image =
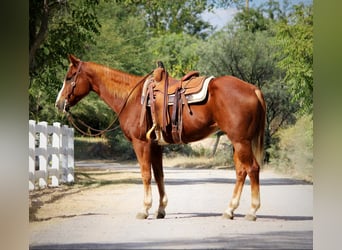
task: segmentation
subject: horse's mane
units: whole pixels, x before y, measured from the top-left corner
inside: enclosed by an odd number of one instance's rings
[[[107,85],[107,89],[113,93],[116,97],[122,99],[126,98],[130,93],[135,85],[142,79],[142,76],[138,76],[121,71],[107,66],[92,62],[87,62],[91,67],[92,71],[94,71],[99,79],[100,83]],[[135,96],[140,92],[135,90],[131,95],[130,99]]]

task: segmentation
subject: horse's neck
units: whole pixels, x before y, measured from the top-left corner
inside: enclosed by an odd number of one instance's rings
[[[91,77],[92,87],[93,91],[97,93],[101,99],[103,99],[116,113],[120,112],[121,107],[128,97],[134,86],[141,78],[141,77],[122,72],[102,65],[91,63]]]

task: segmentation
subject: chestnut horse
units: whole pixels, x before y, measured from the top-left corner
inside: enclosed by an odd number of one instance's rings
[[[183,119],[182,139],[184,143],[192,142],[206,137],[219,129],[226,133],[234,148],[234,160],[236,172],[236,181],[231,201],[223,214],[224,218],[233,219],[234,210],[238,207],[246,176],[250,177],[251,191],[251,207],[245,218],[249,220],[256,220],[256,212],[260,206],[259,179],[259,171],[263,158],[263,147],[265,123],[266,107],[262,92],[255,86],[231,76],[221,76],[213,79],[209,85],[206,99],[200,103],[190,105],[192,113],[184,112]],[[69,55],[70,65],[60,91],[56,100],[56,107],[61,111],[66,112],[91,91],[96,92],[118,115],[119,123],[124,134],[132,144],[140,166],[141,173],[144,190],[143,209],[137,214],[137,218],[144,219],[148,217],[152,202],[151,181],[152,167],[155,180],[157,184],[159,193],[159,207],[156,213],[156,218],[164,218],[168,200],[165,192],[162,162],[162,147],[153,140],[146,140],[146,133],[152,125],[151,115],[148,108],[148,117],[144,122],[144,126],[138,126],[142,107],[141,102],[143,83],[146,77],[137,76],[126,73],[92,62],[84,62],[72,55]],[[170,106],[170,115],[172,112],[172,106]]]

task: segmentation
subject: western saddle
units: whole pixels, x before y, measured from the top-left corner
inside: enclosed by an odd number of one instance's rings
[[[153,125],[146,134],[146,139],[151,140],[151,134],[154,130],[156,136],[156,140],[161,146],[169,143],[182,144],[182,128],[183,106],[185,106],[190,115],[192,114],[186,96],[195,93],[197,93],[202,89],[205,76],[199,76],[199,71],[191,71],[185,75],[179,80],[169,79],[168,74],[162,62],[158,61],[157,63],[158,67],[153,72],[150,77],[146,80],[144,84],[141,103],[143,107],[140,118],[140,126],[142,126],[146,113],[146,107],[150,106],[151,113],[152,117]],[[162,132],[167,133],[166,127],[171,123],[171,130],[172,142],[166,142],[163,136]],[[172,105],[172,113],[170,117],[168,105]]]

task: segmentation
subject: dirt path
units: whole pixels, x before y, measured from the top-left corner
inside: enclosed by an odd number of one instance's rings
[[[232,193],[235,173],[231,170],[165,168],[166,188],[169,200],[166,218],[162,220],[153,219],[153,214],[158,204],[157,188],[153,184],[153,193],[154,203],[147,220],[138,220],[134,217],[141,207],[143,194],[138,166],[126,166],[110,163],[107,164],[78,164],[88,168],[77,175],[83,179],[83,185],[79,185],[35,192],[30,195],[33,206],[41,207],[32,214],[35,221],[30,222],[30,249],[219,249],[312,249],[313,225],[313,186],[303,182],[294,180],[266,171],[261,172],[261,207],[257,214],[258,218],[256,222],[245,221],[243,217],[249,208],[250,198],[250,187],[247,181],[235,219],[227,220],[220,217],[227,206]],[[96,167],[97,171],[91,171],[90,167]]]

